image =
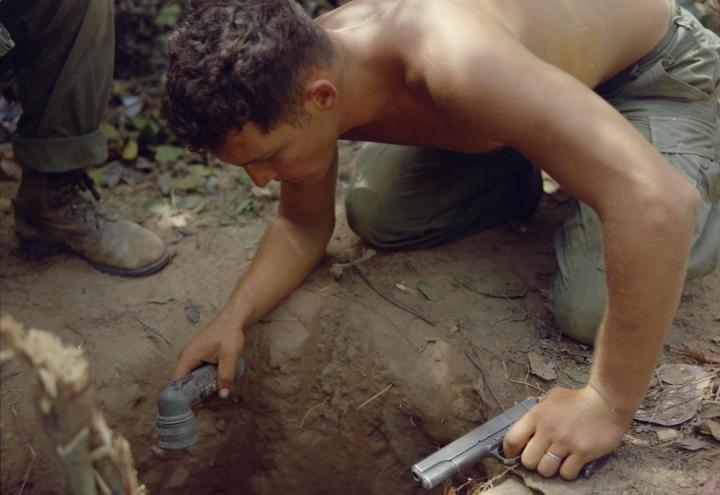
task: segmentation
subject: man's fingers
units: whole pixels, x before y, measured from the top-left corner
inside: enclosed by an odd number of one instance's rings
[[[551,477],[557,474],[567,455],[567,450],[562,448],[558,444],[553,444],[548,448],[547,448],[540,459],[536,469],[539,474],[544,477]]]
[[[539,463],[550,445],[550,440],[544,437],[540,437],[536,435],[530,439],[522,452],[521,459],[522,465],[528,469],[532,470],[536,470]]]
[[[181,352],[178,361],[174,370],[172,374],[172,380],[177,380],[186,376],[195,368],[202,364],[202,360],[188,354]]]
[[[506,434],[503,441],[503,451],[505,458],[512,458],[519,455],[534,433],[535,431],[535,422],[529,414],[527,414],[513,425]]]
[[[224,399],[228,397],[233,385],[235,370],[239,356],[235,354],[226,354],[222,356],[221,355],[218,366],[218,392],[220,397]]]
[[[587,459],[576,454],[570,454],[565,460],[560,468],[559,473],[561,477],[567,480],[573,480],[577,478],[581,470],[588,460]]]

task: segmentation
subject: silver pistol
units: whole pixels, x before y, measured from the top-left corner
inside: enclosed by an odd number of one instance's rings
[[[484,457],[492,456],[507,465],[517,464],[519,457],[508,459],[503,456],[502,449],[502,443],[507,430],[539,402],[536,398],[529,398],[520,403],[447,445],[416,464],[412,468],[412,477],[426,488],[432,488],[446,479],[462,471],[475,464]]]
[[[412,477],[426,488],[432,488],[451,476],[459,473],[478,462],[482,458],[492,456],[504,464],[510,466],[518,465],[521,457],[506,458],[502,450],[502,445],[506,432],[533,407],[537,404],[538,399],[534,397],[525,400],[444,447],[416,464],[412,468]],[[596,472],[608,460],[608,454],[587,464],[581,469],[580,475],[587,478]]]

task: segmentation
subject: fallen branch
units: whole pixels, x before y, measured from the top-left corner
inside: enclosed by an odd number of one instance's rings
[[[393,385],[392,383],[387,386],[387,387],[364,402],[357,407],[357,410],[359,410],[367,405],[391,389]]]
[[[20,488],[18,495],[22,495],[27,484],[29,480],[30,475],[33,465],[35,461],[36,455],[35,451],[29,443],[26,444],[31,454],[31,459],[27,469],[26,470],[23,482]]]
[[[487,388],[496,404],[503,412],[507,409],[501,405],[501,404],[494,392],[487,381],[484,371],[480,365],[475,360],[468,350],[465,350],[465,354],[467,358],[475,367],[479,372],[483,381],[483,387]]]
[[[324,400],[312,407],[306,412],[301,420],[299,427],[299,429],[302,429],[308,416],[315,410],[327,402],[328,398],[325,398]]]
[[[140,318],[134,315],[134,319],[140,323],[143,327],[145,329],[155,336],[163,340],[167,345],[171,345],[170,340],[166,336],[149,324]]]
[[[391,295],[373,284],[364,274],[359,268],[358,266],[351,266],[354,270],[366,283],[369,287],[379,295],[395,306],[421,319],[431,325],[436,327],[437,322],[429,316],[420,311],[409,306],[397,300]]]
[[[100,493],[115,495],[147,495],[148,491],[138,481],[128,442],[121,436],[113,433],[94,406],[90,381],[90,369],[81,349],[65,346],[57,336],[44,331],[33,329],[27,331],[9,315],[3,315],[0,319],[0,336],[5,348],[2,353],[3,360],[15,358],[24,363],[29,371],[37,378],[38,405],[42,415],[43,427],[63,464],[71,493],[75,495],[97,495],[100,487]]]

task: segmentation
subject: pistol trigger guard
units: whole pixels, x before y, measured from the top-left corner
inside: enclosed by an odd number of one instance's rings
[[[503,444],[499,443],[493,447],[490,452],[497,460],[506,466],[517,466],[520,462],[520,455],[510,458],[504,457],[502,450],[502,445]]]

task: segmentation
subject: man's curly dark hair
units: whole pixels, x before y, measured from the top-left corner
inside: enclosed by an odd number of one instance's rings
[[[312,68],[327,68],[332,62],[332,44],[325,32],[311,20],[293,0],[191,0],[183,12],[168,43],[169,63],[166,88],[168,97],[164,109],[164,115],[175,134],[195,150],[218,151],[230,129],[241,130],[248,121],[255,124],[265,133],[282,122],[298,122],[303,114],[304,88],[305,79]]]

